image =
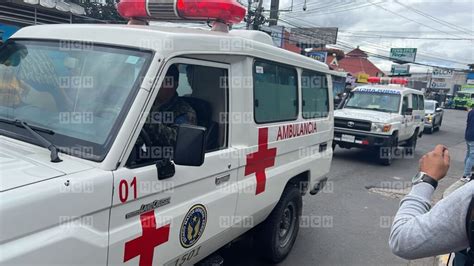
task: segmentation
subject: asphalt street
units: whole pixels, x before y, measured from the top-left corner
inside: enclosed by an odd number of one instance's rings
[[[329,178],[328,186],[323,193],[313,196],[308,195],[304,197],[303,217],[310,217],[308,226],[300,228],[299,235],[291,253],[281,265],[428,265],[433,265],[433,259],[410,262],[392,255],[387,244],[391,222],[397,210],[400,198],[411,186],[411,179],[418,171],[418,161],[421,156],[432,149],[437,144],[444,144],[449,148],[452,160],[448,176],[440,182],[436,197],[447,187],[462,175],[465,151],[464,132],[466,121],[467,112],[458,110],[445,110],[442,128],[433,134],[425,134],[419,141],[415,154],[410,158],[400,158],[394,161],[391,166],[383,166],[378,163],[373,155],[367,151],[356,149],[349,150],[336,148]],[[266,265],[258,257],[250,241],[241,241],[222,252],[225,265]],[[400,196],[396,193],[386,193],[387,188],[391,191],[400,191]]]

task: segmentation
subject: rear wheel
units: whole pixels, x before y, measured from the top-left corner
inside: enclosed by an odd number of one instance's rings
[[[302,196],[297,186],[289,184],[285,189],[278,203],[269,216],[260,226],[259,230],[257,232],[257,241],[263,257],[267,260],[273,263],[278,263],[284,260],[291,250],[296,239],[299,229],[299,224],[302,211]]]

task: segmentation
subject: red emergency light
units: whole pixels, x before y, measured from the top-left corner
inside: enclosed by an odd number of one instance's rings
[[[376,77],[370,77],[367,79],[368,83],[377,84],[391,84],[406,85],[408,84],[408,80],[403,78],[394,78]]]
[[[246,13],[246,9],[235,0],[121,0],[117,5],[118,12],[123,17],[128,19],[133,18],[139,19],[154,20],[212,20],[229,24],[233,24],[240,23],[243,19]]]

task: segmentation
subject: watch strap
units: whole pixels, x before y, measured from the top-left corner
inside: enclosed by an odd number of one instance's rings
[[[421,180],[423,182],[425,182],[431,185],[436,189],[438,185],[438,181],[433,178],[430,176],[426,174],[424,174]]]

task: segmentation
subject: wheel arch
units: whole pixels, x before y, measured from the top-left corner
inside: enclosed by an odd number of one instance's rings
[[[308,192],[310,181],[310,170],[306,170],[308,171],[305,171],[296,175],[289,179],[285,187],[289,186],[291,186],[289,185],[298,187],[302,195],[304,195]]]

